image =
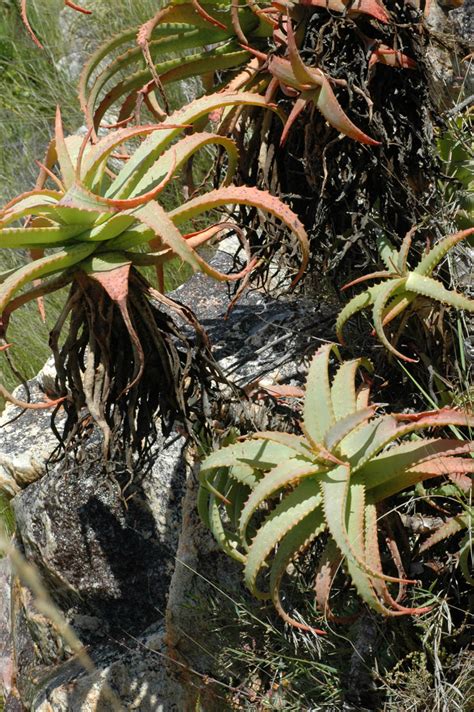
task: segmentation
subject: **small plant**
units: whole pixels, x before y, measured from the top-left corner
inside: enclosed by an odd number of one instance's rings
[[[474,228],[470,228],[446,237],[440,241],[424,256],[413,270],[409,269],[407,260],[412,238],[411,232],[406,236],[398,253],[385,235],[378,240],[380,255],[386,267],[386,271],[375,272],[356,279],[345,285],[343,290],[371,279],[381,279],[388,280],[376,284],[353,298],[341,311],[336,322],[336,332],[340,342],[343,343],[343,328],[348,319],[361,310],[372,307],[375,332],[382,343],[391,353],[406,361],[415,361],[399,352],[386,336],[384,327],[409,307],[419,296],[426,297],[455,308],[474,312],[474,301],[463,295],[451,290],[446,289],[442,283],[430,276],[451,248],[461,241],[474,234]]]
[[[201,464],[200,514],[225,552],[244,564],[245,582],[252,593],[259,598],[271,598],[280,615],[288,622],[300,628],[309,628],[292,618],[284,611],[280,598],[281,581],[289,565],[327,530],[330,535],[316,574],[317,602],[330,617],[329,599],[334,576],[342,562],[361,598],[376,611],[388,617],[422,613],[427,608],[410,608],[399,603],[409,582],[405,576],[394,577],[384,574],[378,540],[379,505],[388,498],[429,478],[474,471],[474,459],[458,457],[473,449],[471,442],[436,437],[406,439],[420,430],[451,425],[467,426],[474,423],[473,416],[449,408],[413,414],[385,414],[378,405],[369,403],[369,387],[365,381],[356,389],[356,377],[361,369],[371,372],[371,362],[358,359],[342,363],[332,380],[329,375],[330,356],[338,348],[330,343],[320,348],[314,356],[308,375],[303,409],[302,436],[279,432],[261,432],[248,436],[211,454]],[[387,586],[392,582],[400,585],[399,595],[395,598]],[[264,574],[265,586],[259,579]]]

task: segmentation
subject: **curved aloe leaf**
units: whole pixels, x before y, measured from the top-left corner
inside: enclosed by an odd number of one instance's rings
[[[258,589],[256,583],[258,574],[264,565],[268,557],[279,543],[292,528],[296,524],[321,505],[321,495],[316,490],[314,482],[306,479],[280,503],[276,507],[259,529],[249,548],[244,571],[245,582],[252,594],[259,598],[270,598],[270,592],[263,592]]]
[[[246,535],[248,523],[260,505],[260,504],[280,490],[309,477],[316,475],[321,469],[313,463],[295,458],[283,462],[278,465],[262,478],[251,493],[241,513],[239,522],[240,536],[243,542],[246,543]],[[317,492],[316,485],[314,490]]]
[[[303,413],[303,419],[306,431],[315,443],[322,444],[328,431],[335,422],[335,417],[332,402],[328,371],[329,361],[332,352],[338,349],[334,344],[327,344],[319,349],[313,358],[308,374],[306,384],[307,397],[305,399]]]
[[[132,194],[141,177],[171,143],[182,130],[176,126],[196,123],[200,119],[215,110],[229,106],[250,105],[259,106],[263,108],[274,108],[267,104],[264,97],[248,92],[235,93],[206,96],[192,102],[187,106],[175,112],[162,123],[160,131],[148,137],[135,152],[133,156],[121,170],[106,194],[106,197],[125,198]]]
[[[35,261],[18,269],[1,284],[0,289],[0,315],[16,292],[29,282],[35,279],[40,279],[73,266],[77,264],[91,254],[96,248],[95,244],[84,244],[64,248],[54,254]]]
[[[370,361],[364,358],[359,358],[351,361],[342,363],[339,367],[333,379],[331,387],[331,400],[336,421],[352,414],[358,409],[357,398],[355,383],[357,371],[363,367],[369,372],[373,372],[373,367]]]
[[[448,290],[438,281],[413,272],[406,277],[406,289],[431,298],[435,300],[454,307],[458,309],[463,309],[474,313],[474,300],[468,298],[452,290]]]
[[[326,527],[322,511],[320,509],[312,512],[292,528],[291,536],[285,538],[278,548],[271,566],[270,579],[269,583],[274,605],[278,613],[288,624],[300,629],[310,631],[319,635],[326,635],[324,631],[302,623],[289,616],[285,611],[281,602],[280,594],[281,580],[288,566],[300,553],[304,552],[317,537],[323,533]]]

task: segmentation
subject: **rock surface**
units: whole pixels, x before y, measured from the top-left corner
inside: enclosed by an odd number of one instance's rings
[[[101,469],[98,445],[91,444],[88,461],[68,471],[46,460],[57,444],[49,428],[50,415],[45,411],[28,412],[12,423],[19,410],[9,406],[2,417],[1,460],[2,488],[12,495],[20,547],[28,560],[37,566],[49,591],[96,664],[96,673],[85,673],[44,617],[36,612],[29,590],[18,584],[13,587],[13,636],[18,690],[26,709],[38,712],[77,712],[113,709],[103,691],[111,687],[120,698],[124,709],[182,711],[195,709],[197,695],[207,700],[206,711],[214,709],[213,686],[202,682],[218,673],[212,651],[206,648],[206,601],[213,584],[240,593],[240,570],[216,550],[216,546],[199,521],[195,509],[196,475],[183,458],[184,439],[176,436],[157,444],[151,458],[154,466],[148,471],[106,473]],[[216,356],[225,373],[240,387],[278,381],[300,385],[309,357],[315,350],[325,329],[334,319],[302,299],[270,300],[257,293],[246,295],[224,321],[228,300],[226,288],[198,275],[171,296],[192,307],[209,333]],[[236,398],[227,417],[249,427],[267,427],[288,410],[262,390],[263,399],[250,404]],[[51,384],[42,374],[30,386],[32,397],[39,400]],[[220,250],[213,259],[219,269],[229,268],[230,258]],[[214,704],[222,705],[218,694]]]

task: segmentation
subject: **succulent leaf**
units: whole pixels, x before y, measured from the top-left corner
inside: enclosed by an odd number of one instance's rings
[[[314,356],[308,373],[306,385],[307,395],[305,399],[303,410],[303,418],[305,429],[315,444],[322,444],[328,431],[335,424],[335,417],[332,402],[328,370],[330,357],[334,350],[338,355],[337,347],[333,344],[327,344],[320,348]]]
[[[426,277],[413,272],[406,277],[406,289],[431,298],[435,300],[454,307],[461,310],[466,310],[470,312],[474,312],[474,300],[468,298],[463,295],[451,290],[447,290],[440,282],[430,277]]]
[[[363,367],[369,372],[373,372],[373,367],[370,361],[364,358],[354,359],[354,360],[342,363],[339,367],[333,379],[331,389],[331,398],[336,422],[356,412],[359,408],[357,402],[356,386],[355,385],[357,371]]]
[[[286,537],[279,546],[272,563],[271,568],[269,584],[274,605],[278,613],[288,624],[300,629],[310,631],[325,636],[326,632],[301,623],[288,615],[283,608],[280,596],[281,580],[288,566],[300,553],[304,552],[317,537],[323,533],[327,526],[321,508],[312,512],[294,526],[291,533],[291,537]]]
[[[282,489],[297,483],[306,478],[314,476],[320,472],[321,468],[313,462],[313,463],[296,458],[294,459],[286,460],[275,467],[263,478],[259,482],[251,493],[241,513],[239,522],[240,536],[243,542],[246,543],[246,533],[248,524],[251,518],[261,503]],[[316,485],[314,490],[317,492]]]
[[[270,592],[263,592],[258,589],[256,584],[257,576],[266,562],[267,558],[288,532],[290,536],[294,526],[321,505],[321,496],[316,487],[315,482],[310,479],[305,479],[278,504],[259,529],[250,546],[245,564],[244,575],[245,582],[252,594],[259,598],[270,598]]]
[[[448,236],[436,243],[428,253],[421,260],[414,270],[415,273],[429,278],[436,267],[446,255],[450,249],[463,240],[474,234],[474,227],[470,228]]]

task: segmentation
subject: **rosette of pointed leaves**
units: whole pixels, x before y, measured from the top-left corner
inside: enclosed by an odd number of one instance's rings
[[[31,281],[59,273],[66,274],[71,280],[74,271],[93,255],[103,258],[109,254],[121,254],[134,265],[161,264],[172,257],[178,256],[195,270],[201,270],[220,281],[230,279],[209,265],[193,248],[214,235],[216,230],[183,235],[178,226],[217,207],[235,204],[251,204],[276,216],[298,237],[303,251],[303,270],[307,261],[308,251],[306,234],[295,214],[277,199],[266,192],[251,188],[229,186],[237,160],[235,144],[229,139],[210,133],[193,133],[173,143],[182,131],[216,108],[247,104],[265,106],[262,97],[251,94],[226,93],[203,98],[176,112],[162,124],[116,130],[92,146],[84,139],[77,137],[64,138],[59,111],[57,117],[55,138],[50,147],[43,172],[43,180],[47,174],[57,183],[56,190],[40,188],[21,195],[10,202],[0,214],[0,248],[40,250],[60,248],[2,277],[0,284],[0,315],[4,313],[17,291]],[[221,188],[191,199],[167,214],[156,199],[183,164],[202,148],[210,145],[222,146],[228,155],[228,173]],[[126,141],[137,138],[147,137],[128,159],[117,175],[110,179],[107,162],[115,150]],[[55,177],[50,168],[57,162],[60,168],[60,178]],[[146,255],[137,249],[148,243],[152,246]],[[14,226],[26,216],[29,220],[28,226]]]
[[[370,137],[354,125],[343,111],[332,89],[331,82],[346,85],[344,80],[333,81],[319,69],[305,66],[298,51],[291,20],[288,18],[286,25],[287,30],[288,60],[272,54],[268,59],[268,70],[272,77],[266,95],[268,101],[272,98],[278,85],[283,87],[286,92],[293,91],[298,94],[284,128],[280,143],[284,143],[293,124],[298,116],[308,104],[314,104],[323,115],[329,124],[345,135],[362,143],[378,146],[380,142]]]
[[[137,117],[143,102],[158,119],[163,119],[163,109],[168,110],[165,86],[190,77],[200,77],[207,92],[222,88],[214,85],[214,72],[231,70],[237,73],[224,88],[245,91],[262,91],[268,88],[267,97],[273,96],[278,85],[298,96],[285,129],[284,139],[298,115],[308,103],[313,103],[333,127],[355,140],[374,145],[379,143],[357,128],[345,114],[335,96],[333,86],[345,85],[344,79],[334,80],[319,69],[305,67],[298,54],[290,22],[286,20],[287,5],[280,3],[263,3],[262,7],[254,2],[240,3],[234,1],[225,3],[191,0],[172,0],[138,31],[138,46],[133,46],[136,30],[124,32],[100,47],[85,66],[80,81],[80,100],[89,126],[98,127],[107,111],[115,106],[119,107],[117,123],[122,125]],[[386,12],[375,0],[364,0],[347,8],[338,0],[331,4],[311,2],[301,4],[343,12],[368,14],[384,22],[389,21]],[[378,61],[394,66],[411,66],[412,60],[379,43],[367,40],[374,45],[370,63]],[[287,48],[288,59],[275,55],[273,49],[282,45]],[[143,69],[140,65],[143,55],[147,66]],[[161,106],[155,97],[156,90],[161,100]],[[287,34],[280,29],[287,25]],[[251,58],[253,53],[261,62]],[[268,56],[263,50],[271,51]]]
[[[65,313],[83,314],[74,326],[76,337],[83,327],[92,335],[90,349],[98,348],[96,364],[104,359],[103,372],[117,365],[110,358],[103,335],[93,333],[113,302],[123,319],[115,318],[115,332],[123,323],[130,339],[132,352],[114,383],[123,382],[122,389],[111,389],[109,377],[102,381],[107,397],[94,396],[94,409],[101,410],[105,401],[113,411],[115,401],[131,393],[132,384],[147,381],[152,389],[157,376],[145,377],[144,352],[164,337],[166,344],[157,347],[157,352],[171,359],[169,369],[163,368],[163,380],[172,376],[179,389],[186,378],[189,360],[181,376],[173,350],[172,325],[165,317],[152,313],[144,304],[149,296],[175,311],[195,329],[202,331],[191,312],[163,297],[163,265],[175,257],[216,280],[238,279],[247,274],[256,262],[252,258],[240,274],[226,275],[213,268],[195,248],[235,224],[228,221],[186,234],[181,227],[221,206],[249,205],[268,213],[285,225],[298,239],[302,249],[301,276],[309,257],[307,236],[297,216],[280,201],[265,191],[230,184],[237,160],[237,149],[232,139],[199,131],[180,137],[184,129],[190,129],[214,110],[245,105],[267,106],[263,98],[250,93],[222,93],[200,99],[175,113],[160,124],[119,129],[91,146],[87,137],[64,137],[59,110],[57,116],[55,137],[50,146],[35,189],[12,200],[0,214],[0,248],[30,250],[34,261],[0,275],[0,345],[6,346],[6,333],[11,314],[28,301],[72,284]],[[220,188],[193,197],[167,212],[157,200],[161,192],[196,152],[208,146],[221,147],[227,155],[227,174]],[[83,362],[84,339],[77,338],[79,354],[73,336],[68,340],[69,352],[57,353],[57,368],[64,374],[63,359],[75,360],[70,375],[77,395],[76,413],[84,399],[77,376]],[[153,265],[157,268],[161,293],[154,290],[136,273],[141,266]],[[131,152],[117,156],[125,159],[123,167],[115,174],[110,159],[118,148],[125,145]],[[102,326],[115,350],[117,334],[111,334],[106,318]],[[91,284],[91,280],[102,287],[109,301],[104,306],[102,293]],[[58,334],[65,322],[63,317],[59,328],[54,331],[58,351]],[[186,409],[186,399],[179,394],[180,408]],[[133,431],[133,406],[127,416]],[[54,181],[55,189],[45,188],[46,180]],[[70,390],[66,377],[62,384],[62,392]],[[144,139],[135,149],[127,142]],[[100,314],[94,319],[94,301]],[[92,363],[90,381],[96,377]],[[141,396],[141,404],[146,403],[148,396]],[[2,388],[2,395],[12,399]],[[54,171],[58,165],[59,177]]]
[[[339,340],[343,344],[343,328],[348,319],[358,312],[366,308],[372,308],[373,320],[375,332],[382,343],[391,353],[406,361],[414,361],[398,351],[385,334],[384,327],[414,303],[418,296],[427,297],[448,306],[452,306],[458,309],[474,312],[474,301],[455,291],[449,290],[439,281],[432,277],[433,272],[451,248],[474,233],[474,228],[469,228],[441,240],[424,256],[413,270],[409,269],[407,259],[411,241],[411,232],[406,236],[398,253],[385,235],[378,240],[379,253],[387,270],[372,273],[356,279],[343,287],[345,289],[371,279],[384,279],[355,297],[341,310],[336,323],[336,332]]]
[[[369,403],[368,387],[363,383],[357,390],[356,379],[361,368],[371,370],[371,364],[363,359],[342,362],[332,380],[329,375],[330,357],[338,348],[330,344],[320,348],[313,358],[307,380],[300,436],[281,432],[258,432],[210,454],[201,465],[200,514],[224,551],[244,565],[245,582],[252,593],[259,598],[271,598],[281,616],[292,625],[305,628],[285,612],[280,599],[281,580],[290,563],[326,531],[330,536],[317,572],[317,601],[331,615],[328,601],[334,576],[341,562],[362,599],[377,612],[390,616],[422,613],[425,609],[405,607],[389,590],[390,583],[399,583],[401,593],[409,580],[386,575],[382,568],[378,537],[379,503],[423,480],[453,473],[473,473],[474,459],[461,457],[474,448],[471,442],[436,437],[408,439],[418,431],[454,424],[460,426],[473,425],[474,418],[461,411],[446,409],[413,414],[378,414],[377,406]]]

